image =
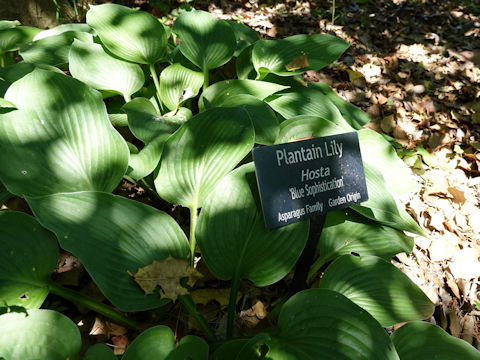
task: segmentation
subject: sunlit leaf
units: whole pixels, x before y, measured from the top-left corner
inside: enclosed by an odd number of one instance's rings
[[[258,193],[253,162],[237,169],[223,179],[207,199],[201,211],[197,227],[196,235],[203,258],[212,273],[217,277],[223,280],[235,278],[249,279],[258,286],[265,286],[273,283],[284,277],[294,265],[301,253],[307,240],[309,226],[307,222],[300,222],[273,230],[268,230],[265,225]]]
[[[0,66],[0,96],[3,97],[9,86],[13,83],[34,70],[35,66],[33,64],[22,62],[20,62],[13,65],[2,68]]]
[[[10,305],[16,305],[31,309],[39,308],[49,292],[48,287],[50,275],[57,265],[58,250],[55,237],[49,232],[42,228],[34,218],[26,214],[12,211],[0,211],[0,264],[0,306]]]
[[[62,33],[71,31],[76,32],[84,32],[94,34],[93,29],[89,25],[80,23],[74,23],[70,24],[62,24],[50,29],[38,32],[32,40],[35,41],[52,36],[58,35]]]
[[[236,38],[237,44],[234,54],[234,56],[238,56],[245,48],[259,40],[260,40],[258,33],[248,26],[243,23],[241,23],[230,21],[226,22],[231,26]]]
[[[155,177],[155,186],[160,196],[170,202],[192,208],[201,207],[207,196],[221,179],[225,175],[239,163],[252,148],[254,140],[254,131],[247,112],[240,108],[213,108],[198,114],[180,127],[168,140],[164,147],[158,171]]]
[[[252,58],[254,67],[257,72],[257,79],[261,79],[270,72],[282,76],[288,76],[301,73],[310,70],[318,70],[329,64],[333,63],[350,45],[339,38],[326,34],[321,34],[307,35],[301,34],[292,36],[279,40],[261,40],[255,43],[252,54]]]
[[[162,260],[171,255],[177,258],[187,258],[189,251],[188,243],[183,232],[177,223],[165,213],[137,201],[102,192],[61,193],[48,196],[27,199],[34,213],[42,225],[56,234],[62,248],[72,253],[79,258],[85,268],[103,293],[115,306],[124,311],[140,311],[158,307],[166,302],[157,295],[146,295],[130,276],[141,267],[151,263],[155,260]]]
[[[91,5],[86,18],[87,24],[95,30],[103,43],[108,50],[120,58],[133,62],[147,64],[154,64],[163,58],[167,49],[167,35],[164,26],[153,16],[147,12],[137,11],[127,7],[115,4],[104,4],[100,5]]]
[[[15,194],[32,196],[63,192],[83,190],[99,190],[112,191],[120,181],[127,167],[128,149],[123,139],[111,126],[100,94],[79,81],[65,75],[37,69],[11,85],[4,98],[15,104],[19,110],[0,115],[0,177],[9,191]],[[26,98],[25,93],[31,94]]]
[[[43,359],[54,360],[77,359],[81,346],[81,336],[78,328],[67,316],[51,310],[29,310],[28,314],[20,313],[8,313],[0,316],[0,354],[0,358],[4,358],[9,360],[32,359]]]
[[[214,16],[207,12],[198,10],[196,11],[182,13],[174,22],[173,30],[180,38],[180,50],[187,58],[204,72],[218,67],[228,62],[233,55],[236,47],[236,41],[234,32],[227,22],[221,20],[217,20]]]
[[[37,33],[42,30],[37,28],[24,26],[18,26],[5,29],[0,29],[0,54],[8,51],[17,50],[23,44],[25,44],[31,41]]]
[[[329,289],[341,293],[359,306],[368,311],[382,326],[387,327],[405,321],[426,319],[432,315],[435,306],[417,285],[401,271],[388,261],[374,256],[365,256],[343,255],[333,262],[324,273],[319,284],[320,288]]]
[[[71,47],[69,54],[69,69],[73,77],[98,90],[113,90],[122,94],[125,98],[129,98],[143,86],[145,80],[143,72],[139,65],[130,63],[113,57],[105,52],[101,45],[93,43],[80,41],[75,39]]]

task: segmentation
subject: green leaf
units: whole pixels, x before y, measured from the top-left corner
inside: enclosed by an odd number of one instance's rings
[[[9,86],[16,81],[20,79],[27,74],[33,71],[35,67],[33,64],[25,63],[26,62],[21,62],[13,65],[2,68],[0,66],[0,96],[3,97]]]
[[[41,39],[21,46],[19,52],[25,62],[36,64],[46,64],[55,66],[69,63],[68,62],[68,55],[74,39],[78,39],[87,42],[92,42],[92,35],[85,32],[68,31],[62,33]]]
[[[158,360],[166,360],[168,356],[175,348],[175,338],[173,332],[166,326],[159,325],[151,328],[145,331],[135,338],[135,339],[130,345],[121,360],[149,360],[153,359]]]
[[[18,50],[21,44],[25,44],[31,41],[37,33],[42,30],[37,28],[24,26],[15,27],[4,29],[0,29],[0,54],[9,51]]]
[[[252,53],[254,44],[252,44],[243,49],[238,55],[236,61],[236,71],[238,79],[241,80],[254,79],[256,74],[255,69],[253,65],[252,58]]]
[[[218,106],[218,104],[226,101],[229,97],[242,94],[246,94],[251,95],[261,100],[281,90],[287,89],[288,87],[272,83],[252,80],[227,80],[215,83],[208,87],[202,94],[199,100],[199,107],[202,112],[206,108],[208,104],[212,106]]]
[[[184,101],[197,95],[200,88],[202,87],[204,78],[202,73],[191,70],[179,64],[173,64],[163,70],[160,76],[160,100],[166,105],[169,110],[176,110]]]
[[[0,184],[0,206],[4,204],[12,195],[5,187],[1,182]]]
[[[223,343],[212,355],[210,360],[216,360],[235,359],[243,347],[249,342],[249,338],[243,338],[241,339],[235,339],[229,340]]]
[[[250,151],[254,142],[254,132],[247,112],[240,108],[213,108],[197,115],[184,124],[169,138],[164,147],[158,171],[155,178],[155,186],[160,196],[169,202],[192,208],[190,209],[201,207],[207,196],[221,179],[225,175],[237,165]]]
[[[261,333],[252,339],[250,344],[245,345],[236,360],[262,359],[281,360],[315,360],[320,358],[340,360],[376,360],[399,359],[397,354],[387,334],[378,322],[369,314],[341,294],[325,289],[309,289],[300,292],[291,297],[283,306],[280,313],[277,327],[269,333]],[[260,357],[260,350],[264,350],[266,354]]]
[[[0,97],[0,111],[7,110],[11,110],[16,109],[15,105],[9,101],[4,99]]]
[[[220,107],[241,107],[245,109],[249,115],[255,130],[255,143],[267,145],[273,144],[279,132],[279,124],[274,112],[272,110],[266,103],[251,95],[245,94],[239,94],[241,95],[227,96],[224,101],[216,105]]]
[[[15,104],[19,110],[0,115],[0,178],[10,192],[19,195],[35,196],[61,192],[88,190],[112,191],[120,181],[127,167],[128,157],[128,149],[124,140],[114,129],[110,123],[100,94],[79,81],[65,75],[37,69],[11,85],[4,98]]]
[[[259,40],[260,40],[258,33],[245,24],[231,21],[226,21],[231,27],[234,33],[237,43],[237,45],[233,56],[237,57],[245,48]]]
[[[208,12],[196,10],[198,11],[186,12],[182,13],[176,20],[173,27],[173,31],[180,37],[180,50],[184,56],[197,66],[204,72],[219,67],[229,61],[233,56],[236,46],[235,34],[226,21],[218,20]]]
[[[281,279],[291,270],[301,253],[307,240],[309,225],[308,221],[300,222],[287,226],[271,230],[266,229],[258,193],[253,162],[237,169],[223,179],[207,199],[202,208],[198,222],[196,236],[203,258],[212,273],[218,278],[223,280],[244,278],[250,280],[258,286],[264,286],[269,285]]]
[[[328,261],[333,260],[342,255],[349,254],[353,252],[362,256],[367,255],[374,255],[388,260],[398,253],[403,252],[409,253],[413,250],[414,243],[413,239],[405,235],[399,231],[390,227],[384,226],[379,223],[364,217],[348,208],[327,213],[326,220],[319,240],[318,247],[320,256],[311,267],[310,274],[318,271],[320,267]]]
[[[164,144],[168,136],[159,136],[147,144],[139,151],[130,153],[128,168],[125,176],[131,179],[135,182],[147,176],[153,172],[157,166],[160,159]]]
[[[279,134],[276,140],[276,144],[284,143],[300,139],[315,137],[319,137],[339,134],[345,132],[342,128],[332,122],[321,117],[308,115],[296,116],[284,121],[280,125],[280,129]]]
[[[145,64],[154,64],[163,58],[166,53],[167,47],[167,35],[163,25],[153,16],[146,12],[134,10],[120,5],[112,4],[104,4],[102,5],[91,5],[86,17],[87,24],[95,30],[103,43],[108,50],[120,58],[133,62]]]
[[[85,32],[94,35],[94,31],[89,25],[81,23],[74,23],[70,24],[62,24],[50,29],[38,32],[33,39],[35,41],[67,32]]]
[[[57,265],[58,251],[56,239],[51,233],[42,228],[34,218],[26,214],[18,212],[5,210],[0,212],[0,265],[0,306],[9,306],[13,305],[22,306],[28,309],[35,309],[40,307],[49,292],[48,287],[50,275]]]
[[[165,301],[158,296],[152,295],[146,296],[128,273],[134,274],[138,269],[151,263],[155,260],[162,260],[170,255],[179,258],[187,258],[189,251],[189,245],[183,232],[177,223],[168,215],[142,203],[103,192],[86,191],[73,193],[63,193],[35,198],[26,198],[29,204],[42,225],[56,234],[62,248],[77,256],[106,297],[117,307],[123,311],[139,311],[160,307]]]
[[[92,87],[99,90],[113,90],[122,94],[125,98],[129,99],[131,95],[141,89],[145,81],[143,72],[139,65],[130,63],[113,57],[106,53],[101,45],[89,42],[83,42],[75,39],[71,47],[69,55],[69,68],[72,76]]]
[[[344,100],[335,93],[331,87],[326,84],[320,82],[311,84],[314,87],[319,88],[338,109],[342,115],[345,120],[349,123],[352,128],[359,130],[371,120],[368,114],[358,108],[354,105]]]
[[[0,316],[0,327],[2,330],[0,333],[0,357],[10,360],[37,359],[59,360],[72,359],[77,359],[81,346],[81,340],[80,333],[77,326],[66,316],[57,312],[50,310],[29,310],[27,315],[23,313],[8,313]]]
[[[301,73],[310,70],[318,70],[334,62],[350,45],[339,38],[326,34],[321,34],[307,35],[301,34],[292,36],[279,40],[261,40],[255,43],[252,55],[253,64],[257,72],[257,79],[261,79],[270,72],[282,76],[289,76]],[[303,57],[303,60],[297,64],[295,60]]]
[[[166,360],[208,360],[209,351],[209,347],[207,343],[202,339],[196,336],[191,335],[187,335],[182,338],[179,342],[176,349],[172,351],[169,355]]]
[[[364,163],[364,169],[369,199],[365,202],[350,207],[364,216],[401,231],[406,231],[420,235],[425,236],[421,228],[402,207],[397,204],[395,198],[390,194],[389,190],[386,186],[385,181],[381,173],[375,167],[371,166],[367,163]]]
[[[96,344],[92,346],[86,351],[86,352],[83,358],[83,360],[116,360],[117,358],[113,353],[113,352],[107,345],[103,344]]]
[[[300,87],[293,89],[286,90],[267,99],[268,104],[277,112],[287,119],[302,115],[308,115],[320,117],[330,121],[341,127],[345,131],[352,131],[353,129],[343,117],[338,109],[321,90],[313,86],[307,87]]]
[[[415,190],[418,186],[414,180],[412,172],[408,167],[397,155],[394,148],[390,144],[382,135],[372,130],[367,129],[363,129],[358,132],[359,140],[361,147],[362,157],[363,161],[372,165],[381,172],[387,187],[392,194],[401,196],[408,194]]]
[[[444,330],[437,326],[426,322],[415,321],[406,324],[392,334],[391,338],[402,360],[432,359],[445,360],[459,359],[466,360],[476,360],[480,359],[480,352],[465,341],[449,335]]]
[[[22,24],[17,20],[10,21],[8,20],[0,20],[0,31],[7,29],[15,28],[16,27]]]
[[[333,262],[327,269],[323,275],[319,285],[320,288],[332,290],[341,293],[359,306],[368,311],[382,326],[387,327],[401,322],[424,319],[430,317],[433,313],[435,306],[417,285],[412,281],[401,271],[388,261],[374,256],[365,256],[343,255]]]

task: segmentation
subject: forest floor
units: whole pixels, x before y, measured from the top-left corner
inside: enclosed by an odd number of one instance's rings
[[[196,1],[195,7],[207,10],[218,18],[244,22],[264,37],[282,38],[294,34],[330,33],[347,41],[352,45],[337,62],[323,70],[306,72],[305,81],[326,82],[342,97],[367,112],[372,120],[367,126],[390,136],[399,144],[398,152],[412,169],[418,183],[418,189],[408,197],[401,200],[428,236],[415,238],[415,247],[411,255],[400,254],[393,259],[393,263],[407,274],[429,297],[438,307],[431,320],[452,334],[480,348],[480,106],[480,6],[473,1],[407,1],[403,0],[383,1],[338,1],[333,24],[331,1]]]

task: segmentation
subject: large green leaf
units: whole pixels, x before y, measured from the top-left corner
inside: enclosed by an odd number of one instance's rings
[[[10,360],[41,360],[54,360],[77,359],[81,346],[81,340],[80,333],[77,326],[66,316],[57,312],[50,310],[29,310],[28,314],[22,313],[8,313],[0,316],[0,358],[4,358]]]
[[[222,107],[242,107],[247,111],[254,127],[255,133],[255,142],[259,144],[272,145],[277,137],[279,132],[279,126],[278,121],[274,112],[266,103],[251,95],[245,94],[239,94],[241,95],[227,96],[224,101],[219,103],[217,106]]]
[[[343,255],[336,260],[328,267],[319,284],[320,288],[332,290],[341,293],[359,306],[368,311],[382,326],[387,327],[405,321],[425,319],[432,315],[435,306],[417,285],[402,272],[388,261],[374,256],[365,256]]]
[[[21,46],[19,52],[25,62],[36,64],[46,64],[55,66],[68,63],[68,55],[74,39],[77,39],[88,42],[92,42],[92,35],[86,32],[68,31],[59,34],[37,40]]]
[[[168,140],[164,147],[158,171],[155,178],[155,186],[160,196],[169,202],[182,205],[194,209],[201,207],[206,198],[223,176],[235,167],[250,151],[254,142],[254,131],[247,112],[240,108],[212,108],[195,116],[179,128]]]
[[[188,243],[183,232],[177,223],[165,213],[139,202],[102,192],[86,192],[64,193],[35,198],[26,198],[32,209],[42,225],[56,234],[63,249],[69,251],[79,258],[86,269],[107,298],[122,311],[137,311],[156,308],[166,301],[157,295],[145,295],[127,272],[134,273],[140,268],[150,264],[155,260],[161,260],[171,256],[185,259],[188,255]]]
[[[153,359],[158,360],[163,360],[167,359],[168,354],[172,352],[175,348],[175,338],[173,332],[166,326],[159,325],[151,328],[145,331],[134,339],[123,356],[121,360],[149,360]]]
[[[0,54],[5,52],[14,50],[18,50],[19,46],[27,43],[31,41],[37,33],[42,30],[37,28],[24,26],[19,26],[6,29],[0,29]]]
[[[238,79],[242,80],[253,79],[255,78],[256,72],[252,60],[252,55],[254,44],[252,44],[243,49],[238,55],[236,59],[236,71]]]
[[[84,32],[94,34],[93,29],[89,25],[82,23],[73,23],[71,24],[62,24],[50,29],[38,32],[33,39],[33,41],[41,40],[41,39],[61,34],[62,33],[71,31],[76,32]]]
[[[87,24],[93,28],[99,36],[102,42],[108,50],[120,58],[133,62],[147,64],[154,64],[163,58],[167,49],[167,35],[163,25],[153,16],[146,12],[134,10],[120,5],[112,4],[105,4],[101,5],[90,5],[90,9],[87,13]]]
[[[19,195],[35,196],[61,192],[88,190],[112,191],[120,181],[127,167],[128,157],[128,149],[125,142],[109,122],[105,107],[100,94],[79,81],[65,75],[44,70],[37,69],[15,82],[8,90],[4,98],[15,104],[19,110],[0,115],[0,178],[10,192]]]
[[[184,56],[197,66],[204,72],[218,67],[229,61],[233,55],[236,47],[236,42],[235,35],[229,24],[225,21],[215,19],[214,16],[204,11],[183,12],[176,20],[173,27],[173,31],[180,37],[180,50]]]
[[[113,352],[107,345],[103,344],[95,344],[88,349],[83,358],[83,360],[117,360],[117,358],[114,354]]]
[[[237,44],[234,54],[234,56],[237,56],[247,47],[261,39],[260,38],[257,32],[243,23],[239,23],[231,21],[226,22],[231,26],[236,38]]]
[[[379,223],[364,217],[350,209],[343,209],[327,213],[326,220],[319,240],[318,247],[320,256],[311,267],[310,273],[312,274],[328,261],[333,260],[342,255],[349,254],[353,252],[362,256],[367,255],[374,255],[388,260],[395,255],[401,252],[411,253],[414,243],[413,239],[407,236],[402,232],[390,227],[384,226]]]
[[[465,341],[449,335],[444,330],[437,326],[426,322],[415,321],[406,324],[392,334],[391,338],[397,351],[400,356],[401,360],[421,360],[425,359],[448,360],[458,359],[467,360],[480,360],[480,352]]]
[[[307,240],[309,225],[308,221],[300,222],[288,226],[270,230],[265,227],[261,205],[258,193],[253,162],[249,163],[235,170],[222,180],[208,198],[201,211],[197,227],[196,236],[203,258],[212,273],[217,277],[223,280],[234,278],[242,278],[251,280],[258,286],[264,286],[269,285],[283,278],[291,269],[300,255]]]
[[[12,20],[14,21],[8,20],[0,20],[0,31],[7,29],[14,28],[20,25],[22,24],[17,20]]]
[[[191,70],[179,64],[173,64],[163,70],[160,76],[160,100],[171,110],[176,110],[184,101],[197,95],[200,88],[202,87],[204,78],[202,73]]]
[[[164,144],[168,136],[159,136],[148,143],[139,151],[133,151],[131,150],[128,167],[125,177],[130,179],[135,182],[147,176],[153,172],[157,166],[160,159]]]
[[[287,87],[273,83],[251,80],[227,80],[219,82],[213,84],[204,91],[201,96],[199,102],[200,111],[208,107],[207,105],[212,106],[218,106],[218,104],[224,102],[230,97],[242,94],[246,94],[251,95],[261,100],[262,100],[275,93],[282,90],[287,89]]]
[[[335,93],[331,87],[324,83],[318,82],[310,85],[314,87],[319,88],[338,109],[341,113],[343,117],[354,129],[359,130],[366,124],[370,121],[369,115],[354,105],[346,101],[341,98]]]
[[[396,201],[394,197],[391,195],[383,177],[379,170],[365,162],[364,168],[369,198],[366,202],[351,206],[352,209],[369,218],[377,221],[381,223],[402,231],[407,231],[421,235],[425,235],[422,229]]]
[[[323,289],[309,289],[296,294],[285,303],[280,312],[277,327],[269,333],[261,333],[252,339],[250,343],[244,346],[240,354],[235,359],[240,360],[263,359],[276,360],[294,360],[298,359],[307,360],[327,359],[344,360],[399,360],[398,356],[387,334],[378,322],[368,313],[344,296],[334,291]],[[265,355],[261,356],[260,351],[266,351]]]
[[[52,234],[41,227],[35,219],[28,215],[23,213],[5,210],[0,212],[0,265],[0,306],[9,305],[15,305],[30,309],[39,308],[48,294],[48,287],[50,275],[57,265],[58,251],[56,240]]]
[[[1,182],[0,184],[0,206],[4,204],[12,195],[5,187]]]
[[[182,338],[179,342],[176,349],[172,351],[169,355],[166,360],[208,360],[209,351],[209,347],[207,343],[203,339],[196,336],[191,335],[187,335]]]
[[[141,89],[145,81],[143,72],[139,65],[127,62],[113,57],[105,52],[101,45],[89,42],[83,42],[75,39],[71,47],[69,55],[69,69],[72,76],[92,87],[99,90],[112,90],[121,93],[127,100],[134,93]]]
[[[255,43],[252,55],[253,64],[257,72],[257,79],[261,79],[270,72],[282,76],[289,76],[301,73],[310,70],[318,70],[334,62],[350,45],[339,38],[326,34],[319,34],[309,35],[301,34],[292,36],[279,40],[261,40]]]
[[[0,66],[0,97],[3,97],[9,86],[13,83],[34,70],[35,66],[33,64],[22,62],[20,62],[13,65],[2,68]]]
[[[300,87],[293,89],[286,90],[267,99],[269,105],[286,119],[302,115],[308,115],[321,117],[330,121],[341,127],[345,131],[352,131],[353,129],[343,117],[338,109],[321,90],[313,86],[307,87]]]
[[[299,115],[301,116],[296,116],[284,121],[280,125],[280,131],[275,143],[280,144],[300,139],[325,136],[336,135],[344,132],[342,128],[330,121],[318,116],[306,115]]]
[[[411,170],[397,155],[394,149],[382,135],[372,130],[367,129],[363,129],[358,132],[361,148],[363,161],[373,165],[377,169],[381,172],[388,188],[392,194],[399,195],[405,195],[415,190],[418,186],[415,181]]]

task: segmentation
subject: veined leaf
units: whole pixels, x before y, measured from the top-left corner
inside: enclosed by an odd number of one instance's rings
[[[318,70],[334,62],[350,45],[339,38],[326,34],[321,34],[307,35],[301,34],[292,36],[279,40],[261,40],[255,43],[252,54],[252,58],[254,67],[257,72],[257,79],[261,79],[270,72],[282,76],[289,76],[301,73],[310,70]],[[300,59],[301,57],[302,61],[294,61]]]
[[[414,321],[402,326],[392,334],[391,338],[402,360],[432,359],[445,360],[459,359],[472,360],[480,360],[480,352],[462,339],[456,338],[448,334],[440,327],[426,322]]]
[[[164,147],[159,167],[155,177],[155,186],[160,196],[171,203],[180,204],[191,209],[201,207],[206,198],[218,182],[243,159],[253,147],[254,139],[253,127],[246,111],[240,108],[213,108],[197,115],[184,124],[169,138]]]
[[[392,194],[399,195],[405,195],[415,190],[418,186],[415,181],[411,170],[397,155],[393,147],[384,139],[382,135],[372,130],[366,129],[362,129],[358,133],[361,145],[362,157],[363,161],[373,165],[381,172],[388,188]]]
[[[313,86],[307,87],[300,87],[293,89],[286,90],[273,96],[267,100],[268,104],[276,111],[282,115],[286,120],[296,116],[304,115],[308,115],[321,117],[330,121],[341,127],[346,132],[354,130],[343,117],[339,110],[321,90]]]
[[[7,29],[14,28],[20,25],[22,24],[17,20],[9,21],[11,20],[0,20],[0,31]]]
[[[126,99],[130,99],[131,95],[141,89],[145,81],[143,72],[139,65],[120,60],[111,56],[105,52],[101,45],[89,42],[83,42],[75,39],[71,47],[69,54],[69,68],[72,76],[92,87],[99,90],[112,90],[121,93]]]
[[[248,26],[244,24],[231,21],[226,21],[231,27],[234,33],[237,43],[237,45],[233,56],[238,56],[245,48],[261,39],[260,38],[257,32]]]
[[[188,99],[196,96],[203,83],[203,74],[189,69],[179,64],[173,64],[163,70],[160,76],[160,100],[166,105],[169,110],[176,110],[178,106]]]
[[[251,80],[225,80],[211,85],[203,92],[199,100],[199,107],[201,111],[208,107],[207,104],[211,106],[217,106],[221,103],[227,101],[228,97],[244,94],[251,95],[261,100],[262,100],[277,92],[289,88],[287,87],[273,83]]]
[[[107,298],[122,311],[140,311],[158,307],[166,302],[157,295],[145,295],[128,273],[134,274],[138,269],[151,263],[155,260],[162,260],[171,255],[177,258],[187,258],[189,251],[188,243],[183,232],[177,223],[168,215],[142,203],[103,192],[86,191],[73,193],[61,193],[43,197],[27,198],[29,204],[42,225],[56,234],[63,249],[69,251],[79,258],[86,269]],[[112,287],[112,277],[116,281]]]
[[[268,230],[265,226],[258,193],[253,162],[235,170],[223,179],[207,199],[202,208],[197,226],[196,237],[203,257],[211,272],[217,277],[223,280],[235,278],[249,279],[258,286],[264,286],[269,285],[281,279],[291,270],[304,248],[308,235],[309,223],[305,221],[272,230]]]
[[[332,290],[341,293],[359,306],[368,311],[382,326],[387,327],[405,321],[425,319],[432,315],[435,306],[417,285],[410,280],[407,276],[388,261],[374,256],[363,256],[343,255],[333,262],[326,270],[319,284],[320,288]]]
[[[0,97],[0,111],[9,110],[11,110],[16,109],[15,105],[9,101],[4,99]]]
[[[386,186],[385,181],[381,173],[375,168],[364,162],[364,168],[369,199],[365,202],[350,207],[364,216],[401,231],[406,231],[418,234],[424,236],[423,230],[420,227],[408,214],[403,208],[398,205]]]
[[[71,31],[76,32],[85,32],[94,35],[94,31],[89,25],[81,23],[73,23],[71,24],[62,24],[50,29],[38,32],[32,40],[35,41],[43,39],[52,36],[58,35],[62,33]]]
[[[42,30],[37,28],[24,26],[13,27],[4,29],[0,29],[0,54],[9,51],[18,50],[21,44],[25,44],[31,41],[37,33]]]
[[[187,58],[204,72],[218,67],[229,61],[233,55],[236,47],[236,41],[234,32],[227,22],[215,19],[214,16],[207,12],[198,10],[196,11],[182,13],[176,20],[173,27],[173,31],[180,37],[180,50],[186,58]]]
[[[62,314],[51,310],[29,310],[28,314],[22,313],[7,313],[0,316],[0,327],[2,330],[0,333],[0,357],[11,360],[30,359],[43,359],[54,360],[77,359],[81,346],[81,337],[77,326],[69,318]]]
[[[41,227],[33,217],[23,213],[5,210],[0,212],[0,255],[0,306],[8,306],[15,305],[30,309],[35,309],[40,307],[49,292],[48,287],[50,275],[57,265],[58,251],[56,240],[52,234]]]
[[[275,143],[280,144],[301,139],[305,139],[313,137],[329,136],[339,134],[345,132],[342,128],[330,121],[318,116],[305,115],[301,116],[296,116],[284,121],[280,125],[280,131]]]
[[[167,47],[167,35],[163,25],[153,16],[146,12],[133,10],[127,7],[115,4],[103,4],[101,5],[91,5],[86,18],[87,24],[95,30],[103,43],[108,50],[120,58],[133,62],[147,64],[154,64],[163,58],[166,53]]]
[[[330,290],[322,289],[309,289],[300,292],[291,297],[281,308],[277,327],[269,333],[260,333],[245,345],[236,359],[241,360],[263,359],[282,360],[300,359],[305,360],[315,360],[320,358],[340,360],[398,360],[399,358],[387,334],[381,326],[371,315],[341,294]]]
[[[348,208],[327,213],[326,220],[319,240],[318,247],[320,256],[311,267],[310,274],[315,273],[324,264],[328,261],[333,260],[342,255],[349,254],[353,252],[361,256],[372,255],[380,257],[388,260],[398,253],[403,252],[409,253],[413,250],[414,243],[413,239],[403,234],[402,232],[374,221],[366,218]]]
[[[216,105],[220,107],[241,107],[245,109],[249,115],[255,130],[255,143],[267,145],[273,144],[279,132],[279,124],[274,112],[266,103],[251,95],[245,94],[239,94],[241,95],[227,96],[224,101]]]
[[[20,62],[13,65],[2,68],[0,66],[0,96],[3,97],[9,86],[13,83],[34,70],[35,66],[33,64],[22,62]]]
[[[67,31],[62,33],[41,39],[21,46],[19,52],[25,62],[31,63],[36,65],[39,64],[44,64],[56,66],[68,63],[68,56],[71,45],[75,39],[87,42],[93,42],[92,35],[86,32]]]
[[[0,178],[10,192],[18,195],[35,196],[61,192],[88,190],[112,191],[120,181],[127,167],[128,157],[128,149],[125,142],[109,122],[104,103],[99,93],[79,81],[65,75],[37,69],[11,85],[4,98],[15,104],[19,110],[0,115]]]
[[[238,79],[241,80],[254,79],[256,74],[255,68],[254,68],[252,60],[252,55],[254,44],[253,44],[244,48],[238,55],[236,61],[236,71]]]

